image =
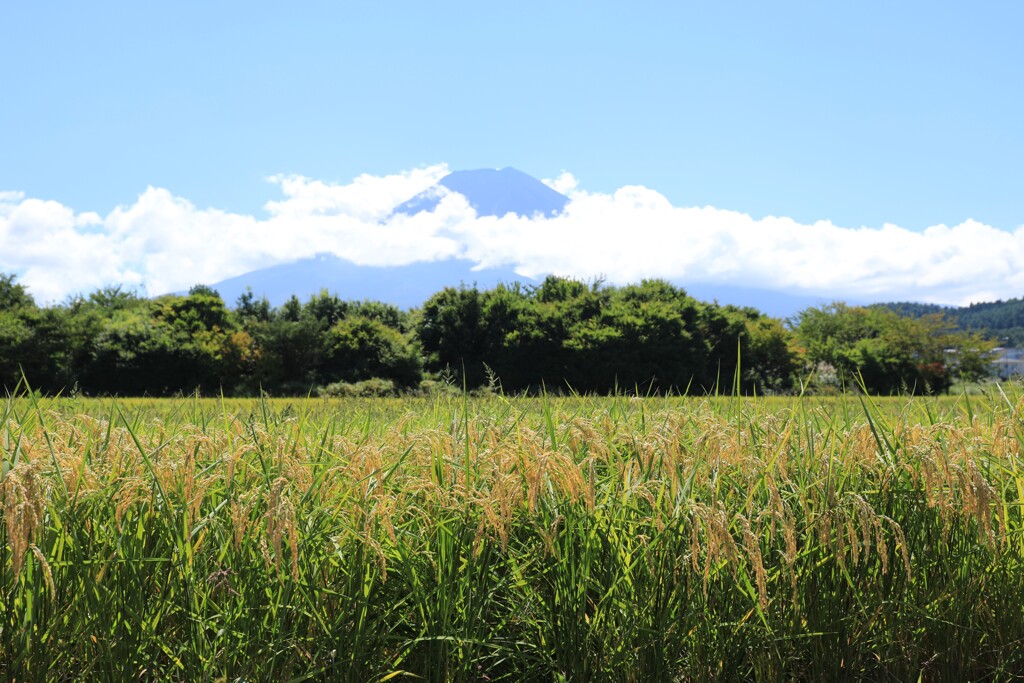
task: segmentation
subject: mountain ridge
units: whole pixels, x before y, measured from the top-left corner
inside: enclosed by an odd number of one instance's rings
[[[411,215],[434,210],[445,192],[455,192],[464,196],[479,216],[492,216],[501,217],[510,213],[528,217],[540,214],[546,217],[553,217],[562,212],[569,201],[567,197],[531,176],[511,167],[500,169],[482,169],[455,171],[442,178],[436,185],[395,207],[392,213]]]
[[[429,297],[447,286],[474,285],[486,289],[501,283],[539,284],[538,280],[519,275],[511,266],[479,269],[473,261],[461,258],[417,262],[399,266],[365,266],[328,254],[319,255],[256,270],[211,284],[229,305],[249,289],[258,297],[266,297],[272,305],[280,305],[293,295],[305,300],[325,289],[346,299],[374,299],[407,309],[422,305]],[[565,209],[569,199],[538,180],[514,168],[454,171],[443,178],[433,187],[396,206],[392,213],[411,215],[435,209],[445,192],[457,192],[463,195],[480,216],[502,216],[512,213],[523,216],[555,217]],[[824,298],[732,285],[691,282],[679,278],[670,280],[696,299],[756,308],[774,317],[787,318],[808,307],[822,304]]]
[[[937,314],[945,316],[955,322],[961,329],[979,332],[1010,346],[1024,346],[1024,298],[1012,298],[1012,299],[973,303],[966,306],[950,306],[912,302],[889,302],[873,304],[875,306],[889,309],[904,317],[918,317]]]

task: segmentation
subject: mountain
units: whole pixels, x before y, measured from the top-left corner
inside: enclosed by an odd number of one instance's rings
[[[347,300],[378,300],[407,309],[419,306],[432,295],[448,286],[476,286],[481,289],[490,289],[501,283],[519,282],[525,285],[539,285],[539,281],[518,274],[511,268],[491,268],[473,271],[474,262],[463,259],[452,259],[430,262],[419,262],[401,266],[362,266],[332,255],[322,254],[314,257],[261,269],[211,285],[230,307],[249,287],[257,297],[265,296],[273,306],[280,306],[294,293],[302,302],[325,289]],[[821,297],[794,295],[768,290],[680,281],[673,281],[691,296],[702,301],[753,307],[773,317],[787,318],[806,308],[824,303]]]
[[[332,255],[322,254],[314,257],[257,270],[211,285],[229,306],[233,306],[240,295],[250,287],[257,298],[265,296],[273,306],[280,306],[293,294],[303,302],[324,289],[346,300],[370,299],[388,303],[407,309],[421,305],[429,297],[447,286],[475,285],[482,289],[492,288],[500,283],[518,281],[530,284],[534,281],[516,274],[511,268],[492,268],[474,271],[474,263],[464,259],[449,259],[431,262],[418,262],[401,266],[363,266]]]
[[[895,302],[876,304],[878,306],[888,308],[905,317],[919,317],[932,314],[943,314],[963,329],[978,332],[1007,346],[1024,347],[1024,298],[1014,298],[994,302],[976,303],[961,307],[905,302]]]
[[[280,306],[293,294],[303,301],[325,289],[347,300],[374,299],[406,308],[418,306],[446,286],[475,285],[482,289],[492,288],[499,283],[521,282],[528,285],[539,282],[518,275],[510,267],[473,270],[475,264],[465,259],[451,259],[390,267],[362,266],[335,256],[324,254],[257,270],[212,284],[230,306],[250,287],[257,297],[265,296],[273,306]],[[393,213],[410,215],[434,209],[445,192],[457,192],[463,195],[480,216],[502,216],[513,213],[523,216],[555,216],[563,211],[569,200],[543,183],[515,168],[455,171],[441,179],[438,184],[397,206]],[[820,298],[742,287],[687,282],[680,280],[673,282],[699,300],[754,307],[774,317],[784,318],[822,302]]]
[[[388,267],[362,266],[332,255],[318,255],[314,257],[261,269],[211,284],[231,306],[249,287],[257,297],[266,296],[272,305],[279,306],[293,294],[304,300],[324,289],[346,299],[373,299],[408,308],[420,305],[433,294],[447,286],[476,285],[481,288],[491,288],[501,282],[534,282],[507,268],[473,269],[475,263],[461,258]],[[525,216],[541,215],[551,217],[562,211],[569,200],[543,183],[515,168],[456,171],[442,178],[437,185],[399,205],[393,212],[411,215],[435,208],[444,192],[457,192],[463,195],[479,216],[503,216],[510,212]]]
[[[527,217],[539,214],[551,218],[563,210],[568,202],[568,198],[532,177],[513,168],[505,168],[500,170],[486,169],[455,171],[444,177],[433,187],[415,196],[394,209],[394,213],[411,215],[435,209],[445,191],[456,192],[463,195],[479,216],[502,216],[512,213]]]
[[[672,283],[686,290],[687,294],[701,301],[707,302],[716,301],[720,304],[755,308],[772,317],[783,319],[789,318],[808,308],[831,302],[831,298],[810,295],[792,294],[771,290],[720,284],[698,283],[690,283],[676,279]],[[846,301],[852,305],[857,305],[856,301]]]

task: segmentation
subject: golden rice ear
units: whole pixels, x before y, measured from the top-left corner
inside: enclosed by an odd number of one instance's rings
[[[39,563],[42,570],[45,582],[48,589],[51,602],[56,599],[56,590],[51,567],[43,553],[36,544],[32,543],[30,547],[33,554]]]
[[[266,539],[269,545],[268,552],[273,564],[278,571],[282,571],[285,541],[290,552],[290,566],[293,577],[298,578],[298,537],[294,504],[288,495],[289,483],[286,478],[280,477],[271,483],[270,489],[265,495],[266,512],[264,516],[266,527]]]
[[[882,458],[872,429],[855,418],[844,421],[822,412],[805,424],[792,415],[737,418],[706,402],[690,401],[638,422],[639,402],[622,417],[575,408],[549,432],[525,407],[522,415],[471,417],[468,426],[446,414],[412,416],[326,433],[296,420],[199,428],[167,422],[138,435],[153,463],[150,469],[128,431],[76,418],[51,418],[52,452],[39,431],[25,450],[31,456],[0,482],[0,504],[8,542],[21,550],[0,552],[22,590],[31,582],[37,605],[56,595],[69,571],[47,540],[58,534],[45,506],[58,504],[49,490],[64,481],[70,496],[88,497],[90,517],[74,521],[85,535],[102,540],[136,533],[135,516],[142,510],[165,538],[204,525],[192,538],[197,564],[260,570],[266,561],[266,578],[294,581],[328,600],[336,599],[345,561],[364,557],[358,589],[367,601],[390,575],[389,594],[405,589],[410,555],[442,520],[460,524],[457,570],[470,574],[472,560],[488,561],[483,595],[499,594],[508,573],[515,573],[515,601],[532,589],[530,571],[543,571],[543,579],[566,579],[573,567],[550,559],[574,560],[581,521],[599,530],[599,557],[612,580],[587,603],[588,633],[641,619],[644,596],[623,591],[654,585],[680,591],[699,604],[700,583],[707,598],[696,619],[714,620],[721,605],[746,617],[741,626],[755,629],[751,600],[770,621],[780,615],[798,625],[814,616],[809,596],[823,597],[800,583],[817,573],[847,571],[873,627],[886,625],[873,601],[891,584],[909,592],[926,583],[935,556],[969,548],[973,562],[1016,560],[1018,526],[1013,514],[1020,447],[1005,411],[991,422],[916,424],[895,420],[891,427],[899,457]],[[108,547],[83,578],[105,591],[128,563]],[[156,485],[164,486],[174,516],[156,515]],[[416,555],[416,563],[438,569],[443,559]],[[401,617],[412,625],[417,616],[403,607]],[[88,460],[79,453],[84,443],[92,449]],[[887,592],[883,608],[896,607]],[[606,602],[615,608],[596,616]]]
[[[12,572],[15,582],[18,582],[26,553],[33,544],[43,519],[44,503],[46,496],[40,476],[41,464],[26,457],[9,470],[0,482],[0,504],[3,508],[3,516],[7,539],[7,544],[11,554]]]
[[[759,604],[762,610],[767,609],[768,603],[767,574],[763,562],[759,537],[754,533],[748,520],[742,516],[738,516],[743,542],[743,546],[755,577]]]

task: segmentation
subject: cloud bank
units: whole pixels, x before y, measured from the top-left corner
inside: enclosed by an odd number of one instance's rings
[[[17,191],[0,191],[0,272],[15,273],[41,304],[111,285],[123,285],[151,295],[186,289],[195,283],[211,283],[264,267],[326,252],[365,265],[397,265],[456,257],[471,259],[482,267],[511,266],[528,277],[550,273],[624,283],[657,276],[687,283],[716,283],[851,300],[915,300],[959,305],[1024,295],[1024,226],[1012,233],[970,220],[953,226],[937,225],[918,232],[888,224],[878,228],[839,227],[826,220],[804,225],[786,217],[756,217],[716,207],[674,207],[662,194],[644,187],[628,185],[611,194],[585,192],[570,173],[544,182],[571,198],[565,212],[556,218],[478,217],[460,194],[447,194],[433,211],[410,216],[390,214],[395,206],[433,185],[449,171],[443,164],[385,176],[363,175],[346,184],[332,184],[299,176],[270,177],[282,197],[265,203],[265,215],[253,216],[200,208],[162,188],[149,187],[131,204],[116,207],[105,216],[79,212],[58,202],[28,197]]]

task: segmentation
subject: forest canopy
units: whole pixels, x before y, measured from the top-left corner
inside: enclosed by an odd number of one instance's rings
[[[324,290],[303,303],[294,297],[277,308],[248,291],[229,307],[213,289],[199,284],[186,295],[168,295],[150,299],[120,288],[107,288],[40,308],[13,275],[0,275],[0,384],[9,393],[27,386],[45,393],[84,393],[92,395],[171,395],[198,391],[231,395],[288,395],[407,392],[448,384],[460,389],[495,388],[514,393],[724,393],[765,394],[860,386],[873,393],[940,392],[958,378],[977,380],[985,375],[991,345],[978,334],[961,331],[950,317],[931,313],[911,319],[884,307],[852,307],[839,303],[808,309],[791,322],[770,318],[758,310],[698,301],[665,280],[648,280],[622,287],[550,276],[537,286],[503,285],[487,290],[466,286],[438,291],[419,308],[407,311],[376,301],[348,301]]]

